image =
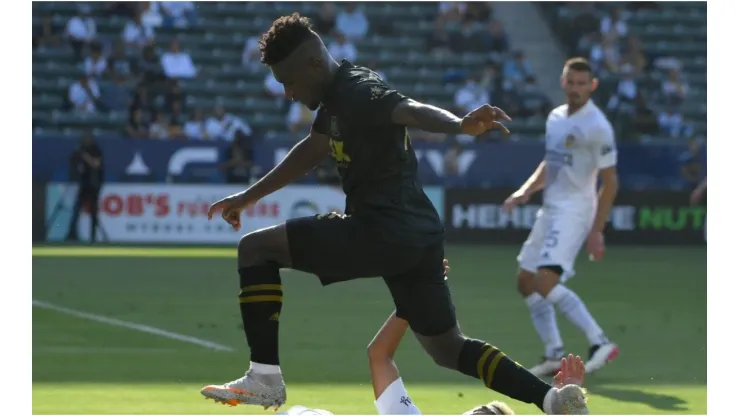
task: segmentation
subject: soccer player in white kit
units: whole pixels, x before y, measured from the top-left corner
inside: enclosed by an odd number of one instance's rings
[[[617,158],[613,129],[603,112],[591,101],[591,95],[598,85],[588,61],[582,58],[572,58],[565,63],[560,81],[568,102],[556,108],[549,114],[546,124],[546,156],[529,179],[505,201],[504,208],[510,212],[515,205],[527,202],[532,195],[542,189],[544,202],[531,231],[519,254],[518,289],[529,307],[534,325],[545,346],[545,354],[542,362],[529,370],[542,378],[559,370],[565,351],[556,319],[554,306],[585,334],[590,344],[589,358],[585,366],[587,374],[599,369],[619,354],[618,346],[609,341],[578,295],[563,284],[574,275],[574,262],[584,242],[591,260],[598,261],[605,255],[603,231],[618,189],[616,168]],[[597,193],[598,178],[602,184]]]

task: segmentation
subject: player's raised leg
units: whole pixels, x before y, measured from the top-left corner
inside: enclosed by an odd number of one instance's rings
[[[399,275],[384,277],[393,297],[397,310],[397,316],[408,321],[410,327],[425,350],[437,364],[483,381],[486,387],[520,401],[535,404],[547,414],[589,414],[582,388],[572,385],[556,388],[548,384],[511,359],[496,347],[486,342],[464,336],[459,329],[448,285],[444,275],[443,258],[444,251],[441,243],[428,247],[424,256],[417,266]]]
[[[542,249],[550,222],[550,218],[544,211],[540,210],[532,229],[517,258],[520,268],[517,277],[517,286],[519,293],[523,296],[530,311],[531,318],[537,332],[545,347],[544,355],[540,363],[529,369],[532,373],[540,377],[546,377],[554,374],[560,369],[561,359],[565,354],[564,346],[557,323],[555,309],[551,302],[546,299],[537,292],[536,275]]]
[[[240,290],[239,301],[243,327],[251,353],[250,368],[243,377],[224,384],[206,386],[200,391],[204,396],[228,405],[247,404],[269,407],[279,407],[286,402],[286,390],[279,365],[278,344],[279,320],[283,299],[282,285],[279,271],[280,267],[291,267],[286,224],[267,228],[245,235],[240,241],[238,247],[238,265]]]

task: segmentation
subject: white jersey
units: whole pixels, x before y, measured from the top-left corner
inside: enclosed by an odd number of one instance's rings
[[[617,154],[612,126],[604,114],[590,99],[581,109],[569,117],[567,104],[557,107],[549,114],[546,124],[546,179],[544,191],[544,208],[555,211],[568,211],[588,216],[593,215],[597,204],[597,191],[596,187],[599,170],[615,166],[617,161]]]
[[[375,402],[376,409],[380,415],[421,415],[420,411],[411,400],[409,395],[405,388],[401,378],[399,377],[384,390]]]

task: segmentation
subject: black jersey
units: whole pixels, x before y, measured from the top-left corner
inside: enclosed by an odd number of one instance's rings
[[[443,235],[443,226],[435,208],[423,191],[417,177],[417,159],[406,127],[392,122],[391,114],[396,105],[407,98],[397,91],[393,90],[372,70],[352,64],[345,60],[337,71],[314,120],[313,130],[329,137],[332,157],[338,168],[346,198],[346,214],[355,216],[373,227],[383,237],[391,241],[412,245],[426,245],[440,240]]]

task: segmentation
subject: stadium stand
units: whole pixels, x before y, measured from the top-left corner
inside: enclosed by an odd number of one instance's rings
[[[495,20],[495,9],[484,3],[471,3],[461,9],[462,3],[362,3],[356,14],[346,12],[346,4],[278,2],[218,2],[196,3],[176,20],[156,2],[130,3],[94,3],[38,2],[33,4],[34,43],[33,62],[33,133],[76,136],[88,127],[99,137],[110,136],[148,137],[199,136],[198,132],[222,134],[224,129],[209,130],[208,119],[236,121],[239,131],[268,138],[300,134],[311,114],[287,104],[265,68],[257,64],[256,40],[276,16],[296,11],[312,17],[334,51],[358,58],[354,62],[378,69],[395,87],[419,99],[463,112],[462,102],[475,103],[478,96],[464,91],[471,85],[516,117],[511,128],[518,138],[541,138],[544,111],[538,109],[552,104],[536,89],[536,80],[527,73],[526,56],[518,62],[516,45],[512,45]],[[706,5],[702,3],[646,3],[633,10],[620,3],[555,3],[541,3],[541,7],[568,53],[588,56],[600,64],[602,84],[597,99],[613,119],[620,139],[655,140],[660,137],[677,138],[706,133]],[[96,23],[95,35],[88,40],[69,41],[68,31],[86,31],[78,18],[84,12]],[[350,33],[342,43],[336,35],[338,26],[357,26],[356,18],[368,22],[366,32]],[[614,25],[615,37],[607,34],[612,9],[621,10]],[[179,67],[172,70],[161,67],[164,60]],[[88,103],[85,85],[89,84],[93,99]],[[93,56],[98,44],[102,59]]]
[[[221,2],[198,3],[187,21],[180,25],[161,24],[162,18],[157,16],[156,2],[144,3],[142,19],[135,20],[136,11],[125,3],[33,3],[34,33],[40,33],[44,16],[50,16],[56,31],[66,32],[72,19],[84,10],[98,27],[93,41],[51,43],[34,41],[33,64],[33,127],[36,134],[60,134],[76,136],[82,128],[93,128],[97,136],[122,135],[142,137],[150,133],[162,138],[167,135],[163,113],[172,113],[172,102],[177,102],[178,114],[203,114],[207,118],[219,111],[244,123],[247,132],[269,138],[290,134],[286,120],[290,106],[277,93],[282,87],[272,85],[273,95],[266,91],[271,84],[268,71],[260,65],[254,65],[256,39],[277,16],[296,11],[314,18],[324,32],[333,34],[348,18],[344,4],[298,3],[243,3]],[[490,7],[483,3],[456,14],[456,6],[442,3],[366,3],[359,8],[369,24],[368,32],[346,36],[357,51],[356,63],[371,66],[384,74],[393,86],[419,99],[448,108],[455,108],[464,98],[458,97],[470,78],[486,95],[497,88],[505,93],[490,98],[538,104],[541,97],[535,86],[535,80],[517,65],[515,50],[497,25]],[[188,55],[197,69],[197,76],[167,80],[157,62],[171,49],[174,39]],[[110,68],[89,78],[94,105],[86,104],[85,81],[80,84],[92,46],[99,44]],[[541,130],[542,111],[516,112],[517,123],[512,128],[521,136],[538,135]],[[114,61],[127,65],[135,76],[116,75]],[[126,92],[132,97],[131,111],[120,108],[121,96]],[[76,108],[69,96],[77,94],[83,108]],[[175,127],[183,127],[189,117],[179,116]],[[336,43],[337,36],[329,35],[327,44]],[[170,134],[183,135],[175,128]],[[333,50],[346,51],[338,45]]]
[[[599,101],[607,109],[620,139],[651,140],[663,138],[672,140],[706,134],[706,103],[707,99],[706,70],[707,27],[706,2],[641,2],[627,3],[547,2],[540,5],[552,28],[570,54],[584,56],[601,63]]]

